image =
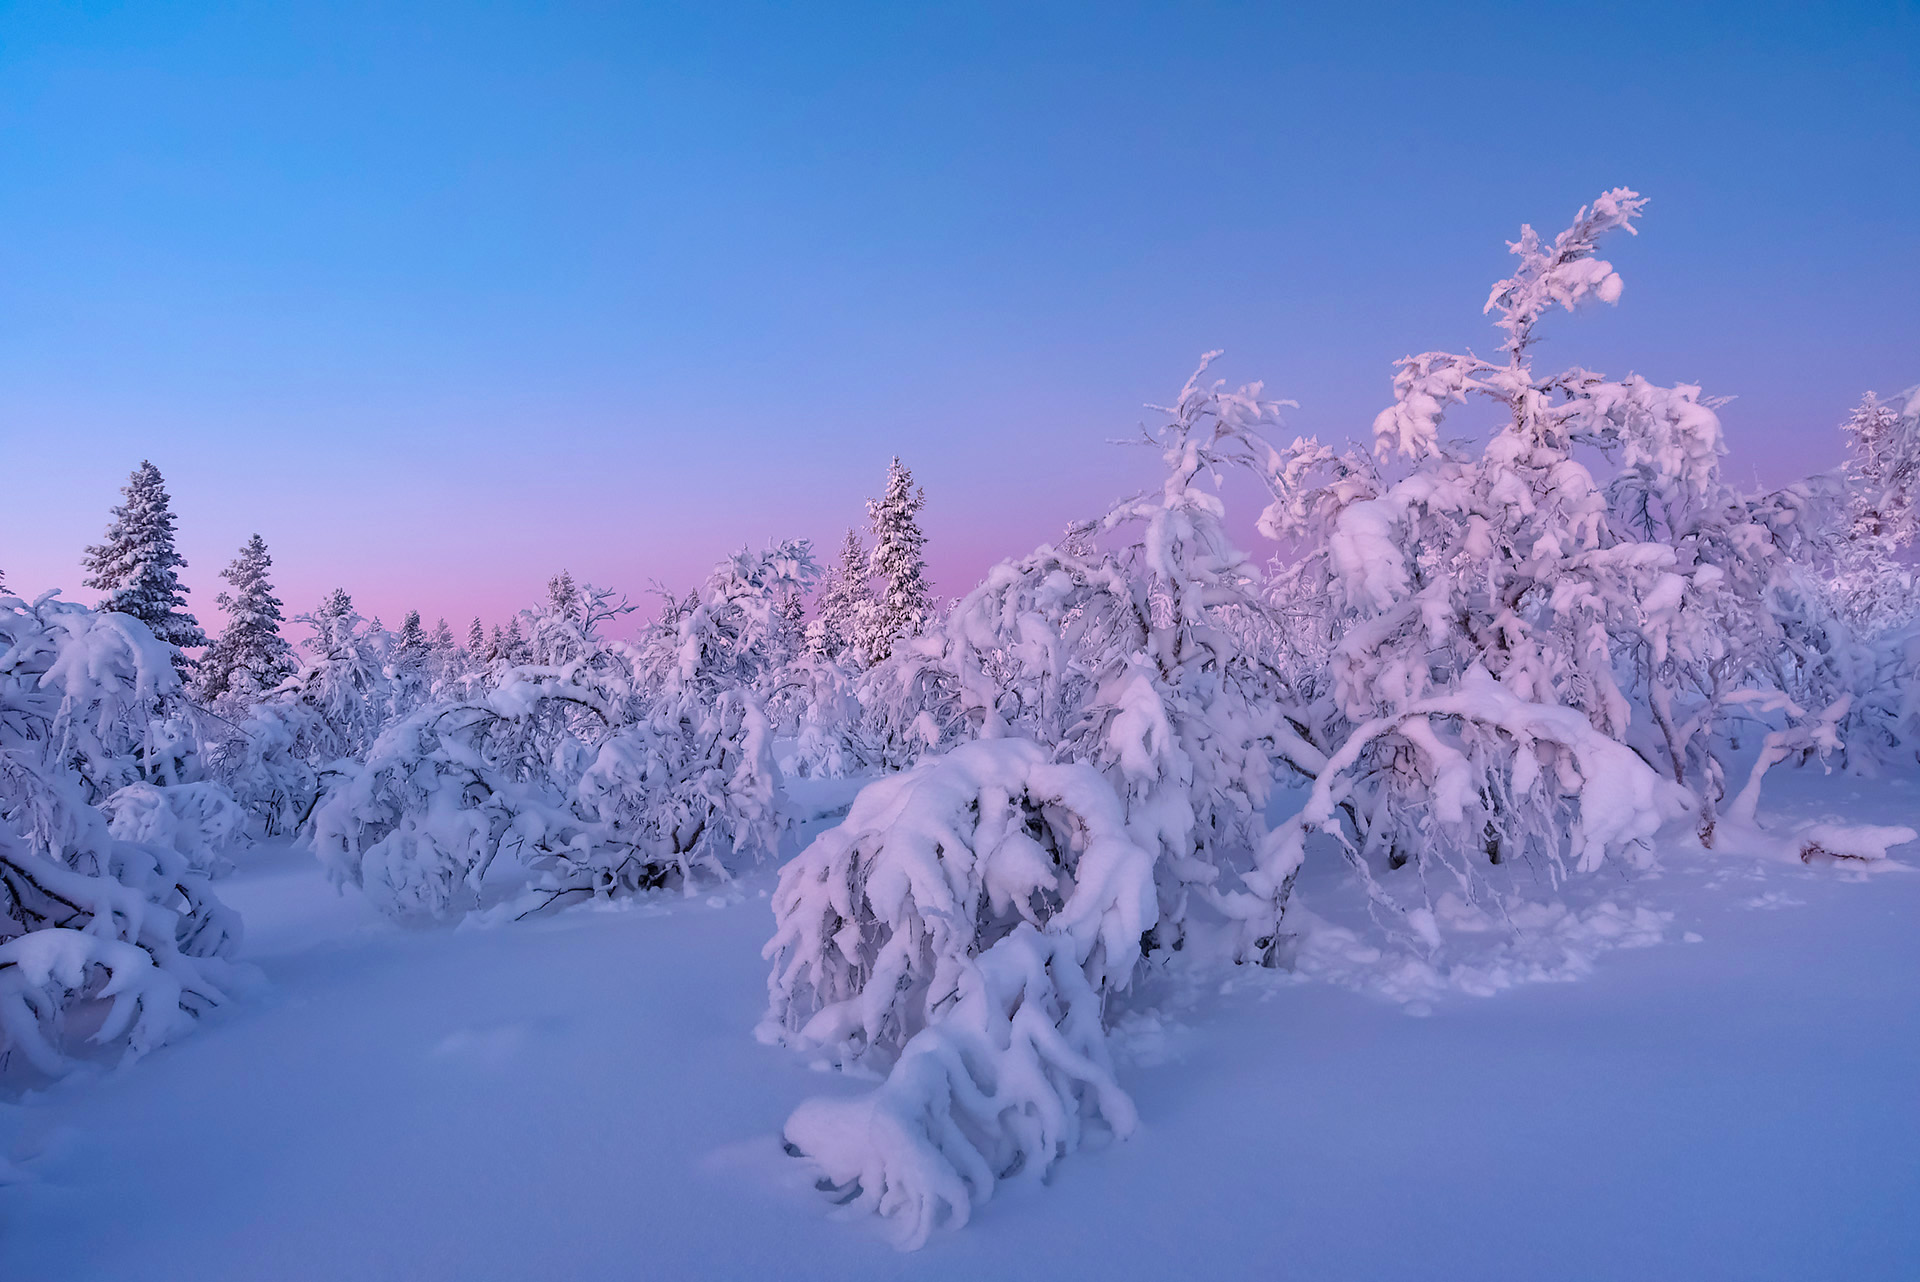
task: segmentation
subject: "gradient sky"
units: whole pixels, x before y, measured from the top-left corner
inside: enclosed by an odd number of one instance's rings
[[[899,452],[927,489],[932,568],[946,593],[1154,477],[1149,455],[1107,446],[1175,392],[1202,350],[1226,348],[1219,372],[1302,402],[1288,428],[1330,439],[1360,434],[1390,395],[1391,360],[1410,351],[1497,345],[1479,309],[1523,220],[1551,232],[1597,191],[1626,183],[1653,197],[1638,239],[1609,246],[1628,287],[1619,308],[1556,321],[1541,358],[1722,393],[1735,473],[1779,481],[1838,459],[1834,425],[1866,387],[1890,393],[1920,380],[1920,12],[1913,4],[1132,6],[326,5],[0,6],[0,564],[16,592],[79,586],[78,558],[141,457],[159,464],[173,491],[195,610],[216,629],[215,575],[251,531],[266,537],[293,611],[342,583],[370,614],[502,618],[557,568],[640,595],[652,579],[683,587],[733,546],[800,534],[831,550]]]

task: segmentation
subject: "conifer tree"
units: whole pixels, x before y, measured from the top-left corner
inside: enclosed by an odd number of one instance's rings
[[[821,587],[815,618],[804,630],[809,652],[828,658],[841,656],[855,642],[861,618],[872,603],[869,585],[868,554],[857,531],[849,527],[838,564],[829,569]]]
[[[142,621],[158,639],[183,649],[207,645],[208,640],[194,616],[185,609],[186,588],[178,581],[177,570],[188,564],[175,548],[175,519],[160,471],[149,461],[143,461],[122,491],[126,501],[112,509],[112,520],[101,544],[87,548],[84,564],[88,574],[84,585],[107,593],[96,608],[127,614]]]
[[[455,639],[445,618],[441,617],[437,621],[435,629],[429,638],[429,647],[438,654],[444,656],[452,653],[456,646]]]
[[[582,615],[578,589],[568,570],[564,570],[550,579],[548,585],[548,599],[550,608],[555,615],[576,623],[581,621]]]
[[[408,611],[404,617],[402,627],[395,636],[394,651],[396,659],[402,663],[416,666],[422,662],[428,653],[430,643],[423,627],[420,613],[417,609]]]
[[[229,626],[201,659],[201,694],[210,700],[230,694],[251,695],[275,688],[297,669],[292,647],[279,633],[284,611],[267,575],[272,562],[262,538],[256,533],[244,544],[235,560],[221,574],[233,590],[217,595],[216,602],[229,616]]]
[[[1849,488],[1853,510],[1852,533],[1855,538],[1871,540],[1889,552],[1913,541],[1919,524],[1916,503],[1920,498],[1920,440],[1913,427],[1920,426],[1920,419],[1906,421],[1892,408],[1870,391],[1841,426],[1851,450],[1847,468],[1852,484]]]
[[[486,633],[480,619],[475,616],[468,632],[466,647],[472,660],[481,661],[487,657],[488,649]]]
[[[932,601],[923,554],[926,540],[916,521],[925,501],[924,490],[913,487],[911,474],[896,455],[890,466],[887,487],[881,499],[869,501],[868,510],[875,541],[869,566],[871,575],[883,583],[873,609],[866,612],[859,631],[860,644],[869,663],[878,663],[890,654],[898,638],[920,634],[933,615]]]

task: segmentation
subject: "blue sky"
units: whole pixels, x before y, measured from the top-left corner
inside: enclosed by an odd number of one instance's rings
[[[1105,445],[1174,393],[1202,350],[1226,348],[1220,371],[1300,402],[1288,428],[1333,439],[1360,434],[1388,398],[1392,359],[1415,350],[1496,346],[1479,308],[1523,220],[1552,231],[1597,191],[1625,183],[1653,197],[1638,239],[1609,247],[1628,284],[1619,309],[1559,321],[1541,359],[1701,384],[1723,396],[1735,474],[1780,480],[1838,458],[1833,426],[1866,387],[1891,392],[1920,381],[1920,17],[1914,4],[1793,6],[354,6],[146,4],[0,7],[0,445],[12,485],[0,512],[0,564],[17,590],[78,586],[77,562],[134,463],[151,456],[174,488],[196,609],[215,626],[214,575],[251,531],[266,536],[295,609],[339,582],[390,623],[409,605],[458,620],[527,602],[556,567],[639,594],[652,579],[683,586],[734,545],[795,533],[832,547],[899,452],[926,487],[934,569],[946,592],[1151,478],[1151,458]]]

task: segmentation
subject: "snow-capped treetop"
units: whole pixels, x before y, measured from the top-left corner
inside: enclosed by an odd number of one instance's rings
[[[563,617],[573,617],[580,605],[577,588],[569,571],[564,568],[549,580],[547,587],[549,609]]]
[[[101,543],[85,550],[86,586],[107,592],[98,609],[128,614],[141,620],[158,639],[182,649],[207,645],[207,637],[185,605],[187,589],[178,581],[177,570],[187,564],[175,547],[175,519],[160,471],[149,461],[143,461],[123,488],[124,502],[112,509],[112,520]]]
[[[1885,403],[1869,390],[1841,428],[1846,437],[1850,456],[1845,467],[1853,483],[1849,488],[1852,512],[1851,535],[1876,541],[1890,552],[1913,542],[1920,519],[1915,509],[1920,485],[1920,395],[1909,396],[1906,414]]]
[[[315,611],[315,617],[343,618],[355,612],[350,596],[343,587],[335,587],[322,601]]]
[[[267,574],[272,562],[262,538],[256,533],[244,544],[234,562],[220,573],[233,590],[216,596],[216,603],[230,615],[227,629],[202,658],[200,687],[203,697],[215,700],[231,693],[249,697],[274,688],[294,672],[298,666],[292,647],[278,632],[285,616]]]
[[[812,653],[828,658],[860,654],[856,642],[862,617],[874,606],[870,585],[871,571],[868,553],[857,531],[849,527],[838,563],[828,570],[820,588],[815,617],[806,628],[807,646]]]
[[[1632,223],[1648,201],[1625,187],[1612,189],[1579,211],[1571,225],[1557,235],[1551,248],[1543,248],[1534,227],[1523,224],[1520,239],[1509,243],[1509,251],[1522,260],[1514,275],[1493,285],[1484,312],[1501,314],[1495,325],[1509,335],[1501,350],[1511,353],[1515,364],[1533,340],[1533,327],[1540,316],[1557,304],[1570,311],[1591,297],[1612,304],[1621,296],[1622,280],[1609,263],[1593,257],[1596,244],[1604,233],[1619,228],[1636,235]]]
[[[805,593],[820,576],[807,540],[782,540],[758,552],[741,549],[714,568],[700,594],[683,599],[669,597],[666,611],[645,633],[641,646],[647,679],[668,690],[763,688],[794,656],[797,639],[789,635],[782,606],[792,593]]]
[[[932,618],[933,604],[924,561],[925,536],[916,520],[925,502],[924,489],[915,489],[910,472],[896,455],[890,465],[887,485],[882,497],[867,504],[875,541],[869,562],[870,575],[882,582],[881,591],[872,608],[865,612],[859,631],[860,644],[869,663],[878,663],[887,657],[900,637],[918,635]]]
[[[1564,427],[1572,407],[1553,405],[1552,396],[1594,378],[1578,369],[1543,380],[1534,379],[1529,353],[1536,323],[1555,303],[1571,311],[1590,299],[1616,303],[1623,287],[1611,264],[1592,257],[1598,238],[1608,231],[1631,226],[1646,201],[1628,189],[1616,188],[1580,210],[1572,225],[1556,237],[1551,248],[1544,248],[1531,226],[1523,226],[1521,238],[1508,246],[1522,261],[1516,274],[1494,284],[1484,311],[1500,313],[1495,325],[1508,335],[1500,347],[1510,357],[1504,367],[1470,355],[1430,352],[1400,359],[1395,380],[1395,403],[1375,417],[1375,450],[1383,458],[1397,453],[1413,460],[1438,451],[1438,426],[1450,404],[1464,402],[1470,394],[1484,395],[1508,405],[1522,446]]]

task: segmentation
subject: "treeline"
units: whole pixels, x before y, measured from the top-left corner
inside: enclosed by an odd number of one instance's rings
[[[295,836],[382,910],[410,920],[548,912],[585,899],[708,884],[790,842],[799,824],[840,819],[781,870],[764,1037],[886,1076],[868,1096],[812,1102],[793,1116],[786,1139],[836,1195],[896,1218],[907,1241],[960,1220],[1010,1172],[1042,1173],[1092,1129],[1133,1125],[1104,1041],[1140,975],[1174,956],[1286,967],[1310,925],[1294,889],[1308,859],[1332,861],[1387,945],[1432,954],[1445,946],[1445,896],[1501,905],[1602,869],[1644,869],[1662,832],[1704,848],[1763,838],[1808,863],[1873,860],[1911,832],[1829,825],[1760,833],[1761,782],[1775,764],[1821,760],[1863,773],[1912,762],[1920,736],[1920,628],[1905,556],[1920,529],[1920,390],[1863,401],[1845,421],[1846,465],[1776,490],[1746,493],[1726,480],[1720,404],[1695,387],[1536,365],[1538,331],[1550,313],[1618,300],[1622,281],[1595,248],[1641,216],[1644,199],[1616,188],[1550,241],[1525,227],[1486,305],[1502,338],[1496,359],[1434,351],[1400,359],[1369,448],[1277,440],[1281,402],[1195,373],[1147,434],[1162,456],[1153,486],[990,573],[950,608],[936,609],[925,584],[920,492],[900,465],[826,575],[799,540],[733,555],[624,641],[609,634],[627,601],[561,574],[541,602],[494,631],[377,627],[341,591],[308,616],[304,654],[283,648],[265,548],[252,541],[227,573],[230,626],[193,667],[163,487],[144,466],[89,567],[110,608],[0,601],[0,1032],[46,1073],[75,1051],[65,1013],[108,999],[100,1041],[144,1047],[214,1000],[234,928],[205,888],[229,845],[263,833]],[[1229,538],[1221,481],[1238,472],[1268,491],[1257,528],[1287,554],[1260,565]],[[1445,416],[1471,399],[1498,411],[1483,440],[1451,435]]]

